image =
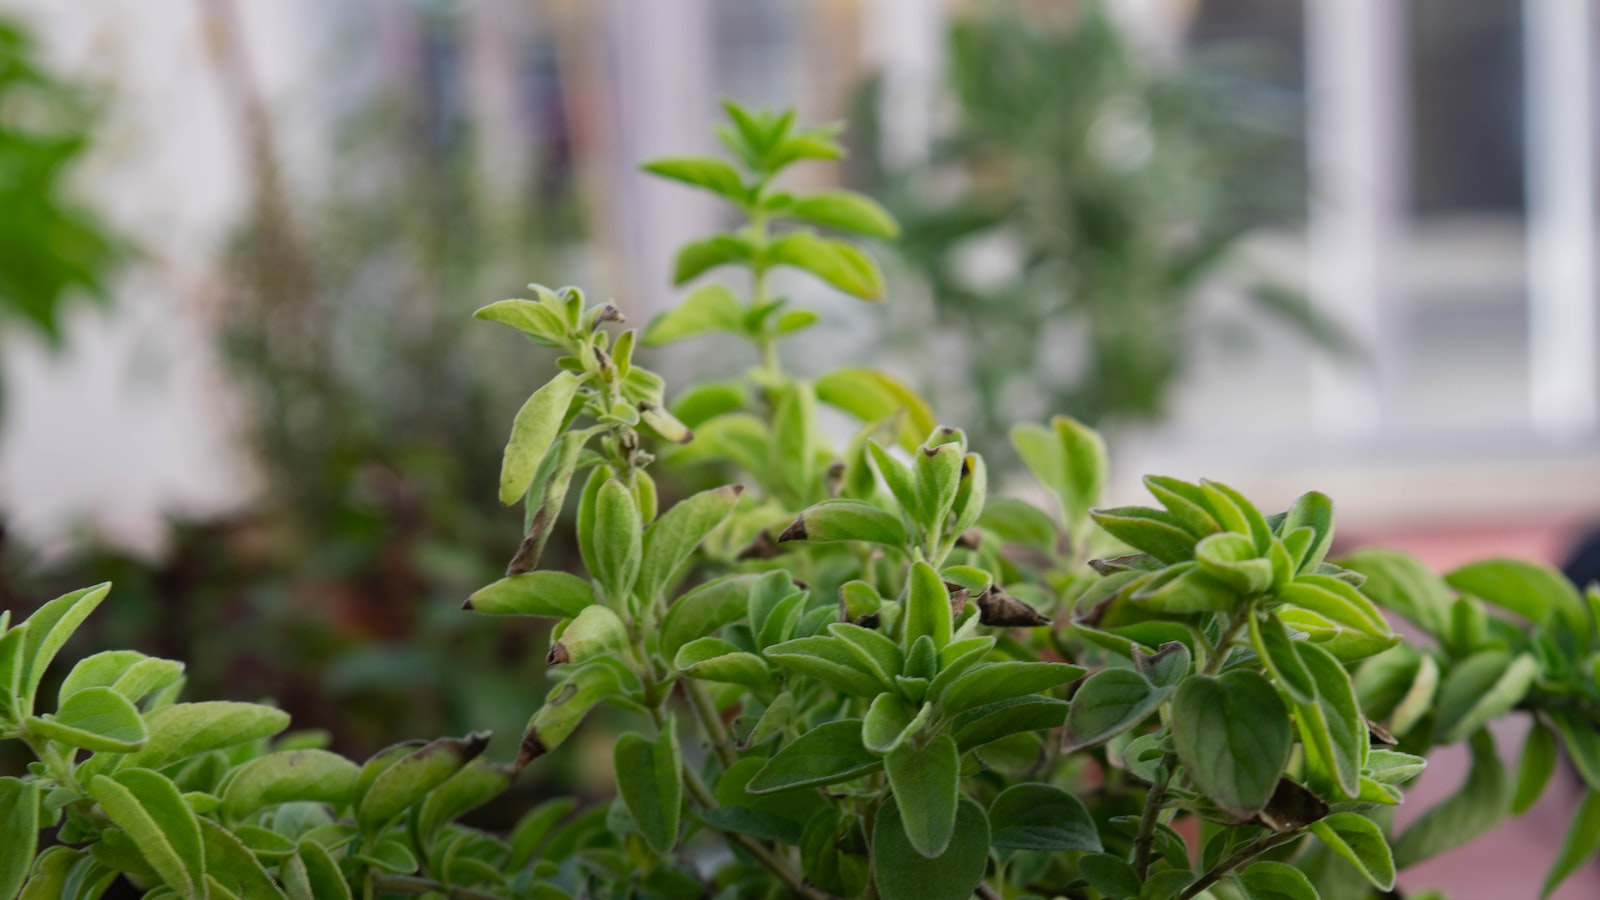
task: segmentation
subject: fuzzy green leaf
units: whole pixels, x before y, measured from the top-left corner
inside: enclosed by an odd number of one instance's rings
[[[171,780],[151,770],[135,768],[120,771],[113,777],[97,775],[88,786],[88,791],[112,821],[127,834],[148,864],[172,890],[185,897],[203,896],[206,864],[199,822]]]
[[[862,743],[862,719],[845,719],[817,726],[781,748],[749,782],[746,789],[750,794],[764,794],[805,787],[822,786],[847,781],[882,768],[883,759],[870,751]]]
[[[1082,803],[1075,796],[1054,785],[1034,783],[1012,785],[999,794],[991,804],[988,813],[992,831],[992,845],[999,848],[1048,851],[1082,850],[1099,852],[1103,849],[1094,820]]]
[[[1086,670],[1082,666],[1046,661],[1018,660],[987,663],[971,668],[952,682],[936,698],[942,713],[950,714],[1018,696],[1042,692],[1082,677]]]
[[[908,451],[914,451],[925,436],[937,427],[937,421],[927,403],[917,392],[900,380],[878,370],[864,367],[845,367],[830,371],[817,379],[814,388],[819,401],[842,410],[865,423],[885,422],[904,410],[904,417],[896,433],[898,443]]]
[[[614,760],[619,792],[634,822],[648,845],[658,854],[669,854],[677,843],[683,791],[681,754],[675,729],[669,721],[655,741],[631,731],[619,737],[614,747]]]
[[[1359,779],[1369,741],[1367,723],[1360,710],[1349,676],[1334,657],[1317,645],[1306,642],[1296,642],[1295,649],[1316,686],[1315,703],[1295,703],[1302,745],[1305,750],[1307,773],[1314,789],[1326,797],[1338,792],[1349,798],[1359,793]]]
[[[502,461],[499,496],[501,503],[509,505],[522,498],[527,492],[534,474],[559,432],[580,384],[580,379],[571,372],[561,371],[549,382],[531,395],[516,415]]]
[[[1252,643],[1269,672],[1295,703],[1313,703],[1317,697],[1315,681],[1296,651],[1296,645],[1282,621],[1273,612],[1262,615],[1250,614],[1249,626]]]
[[[932,860],[918,852],[907,836],[899,806],[887,803],[881,808],[873,829],[872,853],[874,877],[882,900],[968,900],[983,877],[988,857],[990,834],[984,811],[970,799],[960,798],[952,836],[943,852]]]
[[[1305,874],[1291,865],[1274,861],[1263,861],[1254,863],[1236,874],[1236,881],[1246,894],[1245,900],[1319,900],[1319,895]]]
[[[20,669],[18,673],[18,696],[21,702],[17,710],[22,714],[31,713],[36,692],[45,672],[61,648],[87,617],[105,598],[111,587],[108,582],[71,592],[46,603],[30,616],[21,634]]]
[[[360,799],[356,817],[363,829],[372,834],[378,833],[387,823],[425,798],[430,791],[445,783],[486,749],[489,738],[488,732],[475,732],[463,738],[438,738],[393,763],[374,779]]]
[[[690,556],[709,533],[727,519],[738,502],[742,487],[733,485],[700,492],[677,503],[650,526],[643,536],[642,557],[635,593],[646,602],[653,600],[671,585]]]
[[[1185,680],[1179,687],[1172,705],[1171,727],[1175,748],[1196,787],[1223,809],[1243,819],[1258,813],[1271,797],[1289,757],[1293,739],[1287,710],[1267,679],[1249,670],[1232,670],[1218,677],[1199,675]]]
[[[111,687],[90,687],[72,694],[53,716],[29,717],[24,726],[33,733],[70,746],[89,750],[125,753],[140,749],[147,739],[146,724],[131,701]]]
[[[1520,757],[1519,772],[1512,799],[1510,810],[1514,815],[1521,815],[1529,810],[1539,799],[1555,770],[1558,760],[1557,740],[1554,730],[1535,720],[1530,729]],[[1596,793],[1591,789],[1590,796]]]
[[[473,593],[463,608],[486,615],[522,615],[561,618],[574,618],[596,601],[590,582],[569,573],[553,570],[540,570],[501,579]]]
[[[1335,813],[1310,824],[1310,829],[1327,847],[1356,866],[1369,881],[1380,890],[1387,891],[1394,888],[1396,862],[1380,828],[1369,819],[1355,813]]]
[[[853,500],[834,499],[820,502],[807,509],[779,536],[779,542],[802,541],[817,543],[852,541],[875,543],[901,550],[906,546],[907,539],[904,527],[898,517],[868,502]]]
[[[18,896],[34,862],[39,832],[39,801],[37,784],[12,777],[0,778],[0,841],[4,842],[6,852],[0,855],[0,900],[13,900]]]
[[[632,493],[619,481],[612,479],[604,483],[597,494],[592,536],[595,568],[592,574],[601,587],[607,603],[614,609],[623,609],[637,577],[642,557],[642,524],[640,511]]]
[[[235,771],[223,796],[223,810],[233,821],[265,806],[286,802],[323,802],[339,807],[349,802],[361,771],[355,763],[327,751],[308,749],[270,753],[245,764]]]
[[[912,742],[902,743],[887,755],[884,761],[885,769],[908,841],[916,852],[930,859],[938,857],[948,849],[955,830],[958,802],[960,798],[960,755],[953,739],[947,734],[938,734],[923,745]]]
[[[1157,688],[1135,670],[1109,667],[1089,677],[1073,696],[1063,736],[1063,751],[1072,751],[1098,745],[1136,726],[1147,718],[1172,694],[1172,688]]]
[[[1503,651],[1489,650],[1479,652],[1455,664],[1444,678],[1438,694],[1436,728],[1441,744],[1462,740],[1490,721],[1509,711],[1524,698],[1539,674],[1540,665],[1530,653],[1514,657]]]
[[[1451,797],[1426,811],[1401,834],[1395,844],[1395,863],[1402,870],[1443,852],[1462,845],[1491,830],[1503,820],[1509,808],[1512,787],[1507,773],[1496,751],[1493,738],[1487,730],[1480,730],[1469,739],[1472,762],[1465,781]]]
[[[123,766],[162,769],[172,764],[209,751],[251,742],[277,734],[290,725],[290,715],[280,710],[256,704],[224,701],[174,704],[149,715],[146,721],[149,737],[143,748],[121,760]]]

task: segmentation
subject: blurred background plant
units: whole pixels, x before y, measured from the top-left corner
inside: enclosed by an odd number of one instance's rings
[[[1212,340],[1245,350],[1264,319],[1274,319],[1322,350],[1348,358],[1355,348],[1339,327],[1316,312],[1303,292],[1252,264],[1242,245],[1254,232],[1304,217],[1305,179],[1297,100],[1267,77],[1277,60],[1257,46],[1222,44],[1165,64],[1145,54],[1099,4],[1026,4],[1001,0],[973,4],[951,23],[947,36],[948,126],[938,132],[924,160],[905,165],[883,164],[881,84],[869,82],[857,107],[868,145],[862,175],[904,226],[898,250],[932,299],[933,321],[902,336],[906,344],[951,348],[923,373],[947,407],[951,401],[985,453],[1007,460],[1004,434],[1017,421],[1062,409],[1092,423],[1131,424],[1159,421],[1199,347]]]
[[[108,280],[117,262],[127,254],[126,242],[112,231],[95,208],[78,200],[69,183],[90,144],[99,116],[99,99],[92,89],[52,71],[43,62],[31,36],[18,20],[0,14],[0,329],[18,328],[38,334],[57,346],[62,339],[62,312],[70,302],[87,296],[106,301]]]

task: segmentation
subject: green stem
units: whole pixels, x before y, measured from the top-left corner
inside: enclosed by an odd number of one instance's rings
[[[40,740],[30,735],[22,737],[24,742],[34,754],[50,771],[59,783],[70,788],[79,796],[87,796],[81,785],[76,779],[73,767],[55,749],[48,740]]]
[[[1177,764],[1176,754],[1168,753],[1162,758],[1159,778],[1151,787],[1147,795],[1134,846],[1135,853],[1134,869],[1141,882],[1147,877],[1152,855],[1155,831],[1163,808],[1162,802],[1173,771]]]
[[[1205,873],[1179,895],[1178,900],[1191,900],[1233,870],[1243,865],[1266,851],[1299,838],[1302,832],[1297,830],[1276,834],[1243,849],[1221,861]]]
[[[436,894],[450,900],[502,900],[500,895],[459,887],[452,887],[430,879],[413,876],[373,872],[368,880],[369,886],[377,889],[381,892],[416,896]]]
[[[1209,655],[1202,673],[1206,675],[1215,675],[1220,670],[1227,659],[1231,648],[1240,631],[1248,624],[1249,616],[1254,614],[1252,610],[1246,609],[1244,613],[1234,620],[1226,627]]]
[[[719,713],[703,685],[691,679],[685,679],[683,683],[685,693],[698,720],[724,767],[730,767],[738,760],[737,751]]]

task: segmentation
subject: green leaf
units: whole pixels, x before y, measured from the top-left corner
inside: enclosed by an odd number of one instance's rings
[[[1555,770],[1558,760],[1557,739],[1554,731],[1535,719],[1530,729],[1520,757],[1520,766],[1510,810],[1515,815],[1521,815],[1528,811],[1539,799]],[[1588,795],[1592,796],[1596,793],[1591,789]]]
[[[913,455],[913,475],[920,499],[920,507],[925,517],[919,523],[925,533],[932,533],[945,524],[954,505],[964,458],[962,444],[947,443],[934,446],[925,445]]]
[[[1091,886],[1109,898],[1134,898],[1140,894],[1140,880],[1131,865],[1122,857],[1104,853],[1085,855],[1078,860],[1079,871]]]
[[[677,306],[655,317],[642,335],[643,342],[650,346],[660,346],[703,334],[716,331],[740,334],[745,331],[743,323],[744,310],[738,299],[728,287],[718,283],[700,287],[693,291]]]
[[[509,505],[524,497],[541,461],[559,433],[564,420],[581,382],[575,374],[563,370],[532,395],[517,413],[503,457],[500,479],[499,498],[502,504]]]
[[[874,877],[881,900],[968,900],[984,875],[990,843],[989,826],[983,810],[970,799],[960,798],[951,839],[943,852],[932,860],[918,852],[907,836],[899,806],[886,803],[881,809],[874,825],[872,847]]]
[[[881,768],[884,760],[862,745],[862,719],[844,719],[817,726],[781,748],[749,782],[746,789],[750,794],[765,794],[805,787],[822,786],[848,781]]]
[[[671,605],[662,620],[660,634],[662,654],[671,659],[682,646],[694,639],[708,635],[745,615],[751,588],[761,576],[752,574],[727,576],[707,582],[691,590]]]
[[[817,400],[847,412],[864,423],[885,422],[904,410],[904,417],[897,430],[897,442],[908,451],[914,451],[926,435],[935,429],[938,423],[926,401],[904,382],[876,369],[861,367],[845,367],[828,372],[814,382]]]
[[[1264,593],[1274,584],[1274,570],[1271,561],[1259,552],[1249,537],[1229,532],[1208,536],[1197,543],[1194,550],[1196,560],[1207,575],[1226,584],[1235,591],[1246,596]]]
[[[701,492],[677,503],[647,528],[642,540],[642,560],[635,588],[635,593],[648,603],[670,586],[689,557],[709,533],[727,519],[738,502],[743,486],[731,485]]]
[[[323,802],[339,807],[349,802],[361,769],[345,758],[323,750],[306,749],[270,753],[245,764],[235,771],[223,795],[223,809],[226,816],[235,821],[262,807],[285,802]]]
[[[18,896],[34,862],[37,848],[39,827],[39,800],[37,783],[24,781],[13,777],[0,778],[0,840],[4,841],[6,852],[0,855],[0,900],[13,900]]]
[[[20,718],[31,712],[31,703],[20,707],[23,672],[26,662],[24,654],[26,640],[29,630],[25,622],[0,633],[0,716],[17,711]],[[9,611],[0,614],[9,617]]]
[[[510,848],[508,868],[519,869],[527,867],[533,859],[534,852],[557,823],[564,818],[576,807],[577,801],[571,797],[560,797],[543,802],[524,814],[513,829],[509,838]]]
[[[297,864],[293,867],[285,866],[283,870],[284,886],[294,900],[353,900],[348,884],[327,850],[313,841],[303,840],[298,845],[296,858]]]
[[[835,622],[828,626],[829,633],[839,640],[849,652],[887,687],[892,686],[894,677],[902,673],[905,661],[901,648],[891,639],[877,631],[848,623]]]
[[[1356,866],[1369,881],[1380,890],[1387,891],[1394,888],[1396,863],[1380,828],[1372,821],[1356,813],[1336,813],[1312,823],[1309,828],[1328,848]]]
[[[1571,582],[1557,570],[1526,561],[1511,559],[1489,559],[1468,564],[1447,574],[1444,580],[1456,590],[1512,612],[1537,625],[1561,624],[1558,635],[1572,639],[1576,648],[1585,650],[1590,646],[1593,629],[1586,606]]]
[[[1214,578],[1193,561],[1173,565],[1153,575],[1128,596],[1131,601],[1148,611],[1169,614],[1181,614],[1234,609],[1244,603],[1240,593],[1226,583]]]
[[[29,717],[24,724],[30,732],[66,745],[93,751],[130,752],[141,748],[148,737],[145,723],[132,701],[111,687],[90,687],[69,696],[53,716]]]
[[[1553,894],[1563,881],[1600,851],[1600,792],[1589,790],[1584,793],[1566,833],[1562,847],[1545,881],[1540,895],[1542,900]]]
[[[728,641],[709,637],[694,640],[682,646],[674,658],[674,666],[685,675],[702,680],[742,685],[769,697],[773,688],[773,681],[766,664],[759,656],[739,649]]]
[[[31,854],[27,856],[18,855],[17,859],[23,864],[24,875],[28,874],[27,864],[33,864],[32,872],[20,894],[14,895],[22,900],[58,900],[74,897],[79,893],[76,885],[69,887],[69,879],[75,875],[75,869],[87,856],[84,851],[57,845],[44,849],[34,861]]]
[[[1220,527],[1210,511],[1204,491],[1197,485],[1167,476],[1146,475],[1143,481],[1145,486],[1163,505],[1172,516],[1196,539],[1201,539],[1220,531]]]
[[[1135,669],[1156,687],[1174,687],[1191,673],[1193,658],[1188,646],[1178,641],[1170,641],[1160,645],[1155,654],[1148,654],[1138,645],[1133,646],[1132,657]]]
[[[1013,427],[1010,438],[1020,457],[1039,481],[1056,495],[1069,529],[1075,531],[1099,500],[1104,488],[1108,467],[1104,442],[1096,431],[1069,417],[1055,416],[1048,427],[1026,422]]]
[[[1307,575],[1277,591],[1277,598],[1284,602],[1315,613],[1342,626],[1385,638],[1391,634],[1389,626],[1371,602],[1355,588],[1340,580],[1324,576]]]
[[[911,705],[895,693],[883,692],[873,700],[863,721],[862,744],[874,753],[889,754],[913,736],[914,726],[920,725],[927,717],[925,711],[931,708],[927,706],[918,707]]]
[[[540,570],[504,578],[476,591],[466,602],[464,609],[488,615],[522,615],[558,618],[574,618],[596,601],[590,582],[569,573],[552,570]]]
[[[64,680],[58,693],[58,705],[78,691],[91,687],[112,687],[135,704],[148,693],[172,683],[183,674],[183,664],[176,661],[154,658],[132,650],[114,650],[95,654],[79,660]]]
[[[832,809],[826,809],[816,813],[805,825],[800,842],[803,872],[820,889],[839,896],[858,896],[865,890],[870,876],[868,859],[861,853],[846,852],[846,842],[859,845],[864,851],[865,841],[857,816],[844,814]]]
[[[1363,772],[1374,780],[1382,784],[1401,785],[1416,777],[1426,768],[1426,761],[1423,757],[1392,750],[1373,749],[1369,751],[1367,762]]]
[[[1355,797],[1359,791],[1359,779],[1369,741],[1367,723],[1360,710],[1349,676],[1334,657],[1318,645],[1297,641],[1295,648],[1316,686],[1317,700],[1312,704],[1296,703],[1295,709],[1306,759],[1307,774],[1313,788],[1326,796],[1336,791],[1348,797]]]
[[[938,734],[922,745],[910,742],[900,744],[883,761],[909,844],[921,855],[931,859],[940,856],[949,846],[956,827],[957,804],[960,799],[960,756],[954,741],[948,734]]]
[[[1382,548],[1365,548],[1339,560],[1339,565],[1365,575],[1367,579],[1361,590],[1381,606],[1398,614],[1414,623],[1434,638],[1443,638],[1449,631],[1451,593],[1444,581],[1413,556],[1399,551]]]
[[[1108,668],[1091,675],[1078,689],[1072,698],[1063,735],[1063,751],[1070,752],[1098,745],[1136,726],[1150,716],[1172,693],[1172,688],[1156,688],[1139,673],[1130,669]]]
[[[508,767],[499,764],[487,763],[480,757],[462,769],[428,795],[417,815],[417,833],[425,841],[431,841],[447,825],[465,813],[481,806],[503,793],[510,784],[511,774]]]
[[[1590,789],[1600,790],[1600,732],[1594,728],[1589,718],[1576,710],[1546,709],[1546,715],[1557,730],[1576,769]]]
[[[105,598],[112,586],[108,583],[68,593],[49,602],[34,612],[25,623],[27,627],[22,630],[21,667],[18,677],[19,716],[31,713],[37,690],[46,670],[61,648],[87,617]]]
[[[893,218],[880,204],[868,197],[851,191],[822,191],[798,198],[782,209],[782,215],[814,224],[848,231],[872,237],[891,239],[898,237],[899,229]]]
[[[1018,660],[987,663],[971,668],[952,682],[936,698],[941,711],[946,715],[1014,697],[1042,692],[1082,677],[1086,670],[1080,666],[1047,661]]]
[[[1043,731],[1060,727],[1068,712],[1068,701],[1042,695],[1026,695],[972,709],[957,716],[952,721],[950,730],[962,752],[1020,733]]]
[[[1173,700],[1170,725],[1175,748],[1195,787],[1223,809],[1243,819],[1255,815],[1269,800],[1288,761],[1293,739],[1287,709],[1269,682],[1254,671],[1236,669],[1217,677],[1197,675],[1183,681]]]
[[[748,242],[728,235],[717,235],[709,238],[689,243],[681,248],[676,258],[673,281],[674,285],[681,285],[714,268],[732,263],[752,260],[752,249]]]
[[[1441,743],[1450,743],[1464,739],[1490,721],[1509,711],[1525,697],[1540,672],[1539,662],[1530,654],[1522,654],[1514,658],[1507,652],[1491,650],[1477,653],[1455,664],[1443,679],[1438,696],[1436,729]]]
[[[624,609],[640,568],[642,556],[642,523],[639,509],[631,491],[619,481],[610,478],[601,486],[597,495],[592,536],[595,568],[592,574],[600,585],[607,603],[614,609]]]
[[[912,564],[908,578],[908,596],[904,619],[904,643],[909,647],[920,636],[927,635],[931,639],[936,650],[949,644],[952,636],[953,624],[949,592],[937,570],[919,559]]]
[[[357,822],[370,834],[376,834],[388,823],[405,811],[423,800],[430,791],[444,783],[481,754],[488,745],[489,732],[475,732],[463,738],[438,738],[393,763],[381,772],[362,795],[356,813]]]
[[[173,764],[209,751],[252,742],[278,734],[290,725],[290,715],[280,710],[256,704],[225,701],[174,704],[148,715],[146,722],[149,736],[143,747],[119,761],[121,766],[163,769]]]
[[[475,311],[473,317],[506,325],[522,332],[540,345],[559,348],[567,345],[570,328],[563,315],[549,304],[525,299],[507,299],[490,304]]]
[[[1305,874],[1291,865],[1274,861],[1259,861],[1235,874],[1235,879],[1246,894],[1246,900],[1319,900],[1319,895]]]
[[[832,637],[813,636],[788,641],[770,646],[763,653],[769,661],[818,680],[850,696],[871,697],[892,686],[883,684],[844,642]]]
[[[905,530],[898,517],[868,502],[855,500],[833,499],[823,501],[805,510],[779,537],[779,542],[802,541],[817,543],[856,541],[875,543],[901,550],[905,548],[907,541]]]
[[[587,432],[569,432],[560,435],[539,463],[524,502],[524,537],[505,571],[509,577],[524,574],[537,569],[548,540],[559,520],[576,468],[589,437]]]
[[[748,200],[749,192],[737,170],[732,166],[715,158],[693,157],[679,158],[666,158],[650,161],[641,166],[642,170],[659,176],[704,189],[742,205]]]
[[[1147,507],[1119,507],[1121,508],[1091,510],[1089,515],[1102,529],[1127,545],[1169,564],[1192,560],[1196,539],[1183,526],[1180,520],[1165,511]]]
[[[1042,783],[1025,783],[1012,786],[1001,792],[990,805],[988,815],[992,830],[991,846],[1008,849],[1050,851],[1081,850],[1099,852],[1103,849],[1094,820],[1082,803],[1075,796],[1056,786]]]
[[[884,291],[882,276],[872,258],[858,248],[845,242],[821,237],[806,231],[796,231],[785,235],[767,247],[767,259],[770,264],[787,265],[809,272],[841,291],[864,300],[880,300]]]
[[[1469,739],[1472,763],[1465,781],[1452,797],[1426,811],[1400,835],[1395,845],[1395,863],[1402,870],[1443,852],[1465,844],[1492,829],[1503,820],[1509,808],[1511,789],[1508,775],[1496,751],[1493,738],[1487,730],[1481,730]]]
[[[134,768],[121,771],[114,776],[97,775],[88,786],[88,791],[111,820],[128,835],[144,859],[169,887],[184,897],[202,896],[206,863],[198,819],[169,779],[151,770]]]
[[[267,872],[249,848],[235,835],[209,819],[199,818],[198,822],[204,851],[207,879],[213,900],[219,897],[219,887],[244,900],[287,900],[287,896]],[[347,888],[343,893],[337,890],[315,894],[316,900],[349,897]]]
[[[1053,520],[1044,512],[1026,501],[1012,498],[994,498],[987,503],[978,522],[979,526],[993,532],[1000,537],[1003,541],[1048,551],[1054,548],[1057,540],[1057,529]]]
[[[1295,703],[1314,703],[1317,697],[1315,681],[1296,651],[1296,645],[1282,621],[1274,614],[1257,615],[1252,613],[1249,617],[1249,628],[1253,646],[1271,674]]]
[[[1334,512],[1332,500],[1324,494],[1312,491],[1300,496],[1291,505],[1279,530],[1282,535],[1306,526],[1312,530],[1313,537],[1305,552],[1298,560],[1297,572],[1313,571],[1323,561],[1332,543],[1334,531]]]
[[[621,735],[614,746],[614,761],[619,793],[646,843],[658,854],[669,854],[676,845],[683,797],[682,760],[675,728],[670,719],[656,740],[631,732]]]

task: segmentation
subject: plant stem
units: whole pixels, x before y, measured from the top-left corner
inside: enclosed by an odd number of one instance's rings
[[[1152,785],[1147,795],[1134,846],[1135,853],[1134,868],[1141,882],[1147,877],[1152,855],[1155,831],[1163,808],[1162,804],[1172,772],[1177,763],[1176,753],[1166,753],[1163,758],[1157,782]]]
[[[1225,628],[1208,658],[1202,674],[1215,675],[1222,667],[1229,655],[1229,650],[1241,629],[1247,625],[1249,616],[1254,614],[1252,610],[1247,609],[1244,613],[1234,620]]]
[[[831,895],[818,891],[805,883],[802,877],[795,873],[787,861],[759,842],[743,834],[716,829],[723,833],[729,841],[741,847],[782,881],[792,894],[814,900],[832,900]],[[719,806],[715,797],[686,759],[681,767],[685,787],[696,802],[705,809],[713,809]],[[669,725],[661,707],[665,700],[664,696],[660,701],[648,706],[651,717],[659,730]]]
[[[1238,851],[1214,866],[1188,887],[1178,896],[1178,900],[1190,900],[1207,889],[1228,873],[1266,851],[1299,838],[1303,832],[1296,830],[1276,834]]]
[[[700,724],[718,757],[725,767],[732,766],[738,759],[737,752],[730,736],[718,712],[703,685],[691,679],[684,679],[683,684],[685,693]]]
[[[435,880],[413,876],[373,872],[370,877],[370,883],[381,892],[420,896],[431,894],[438,894],[449,900],[501,900],[500,895],[464,888],[447,886]]]

